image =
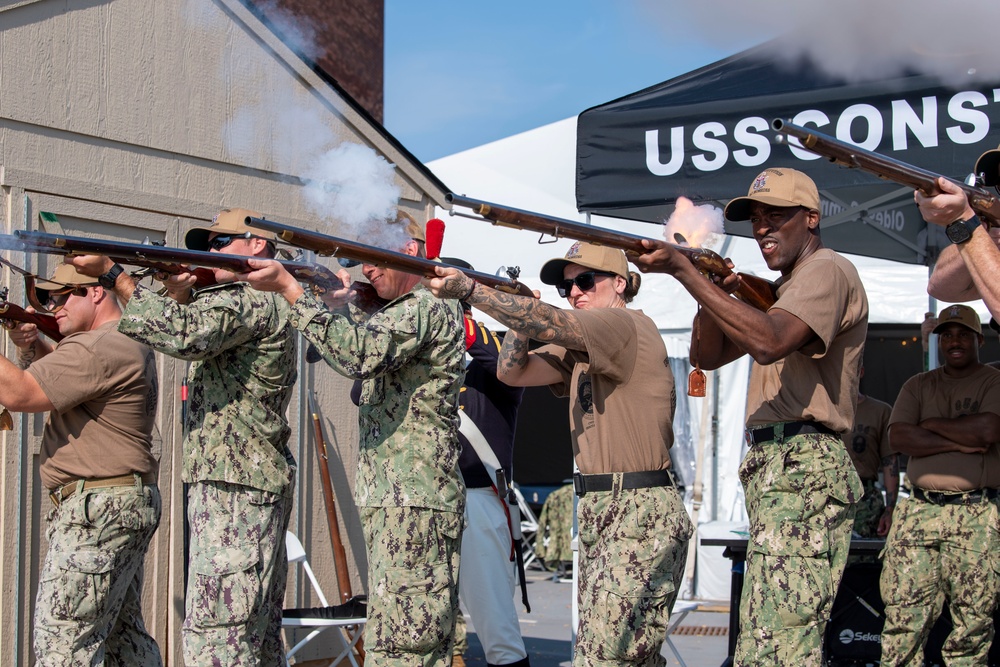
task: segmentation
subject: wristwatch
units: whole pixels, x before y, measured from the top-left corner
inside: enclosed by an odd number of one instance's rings
[[[107,273],[103,274],[97,278],[98,284],[104,288],[110,290],[114,289],[115,284],[119,275],[123,273],[124,271],[123,267],[116,262]]]
[[[970,219],[956,221],[948,225],[945,230],[946,235],[953,244],[960,244],[969,240],[972,236],[974,230],[981,224],[977,216],[973,215]]]

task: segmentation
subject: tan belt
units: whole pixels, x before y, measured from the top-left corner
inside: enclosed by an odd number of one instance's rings
[[[50,498],[56,507],[75,493],[82,482],[82,490],[101,488],[136,486],[137,481],[144,485],[156,484],[156,475],[152,473],[130,473],[130,474],[114,477],[77,480],[73,481],[55,489],[50,492]]]

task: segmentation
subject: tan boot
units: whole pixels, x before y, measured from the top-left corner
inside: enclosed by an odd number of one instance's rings
[[[462,654],[453,654],[452,667],[466,667],[466,663]]]

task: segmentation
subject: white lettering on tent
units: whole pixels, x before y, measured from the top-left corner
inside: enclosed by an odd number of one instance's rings
[[[694,166],[701,171],[714,171],[724,166],[728,159],[729,153],[727,145],[723,141],[710,137],[717,136],[723,136],[727,134],[725,126],[717,122],[708,122],[699,125],[693,132],[692,142],[695,147],[714,155],[711,159],[699,154],[693,154],[691,159]]]
[[[955,144],[973,144],[985,138],[989,129],[989,118],[987,114],[981,111],[967,108],[967,106],[977,107],[987,105],[988,101],[984,94],[974,91],[967,91],[955,94],[948,102],[948,112],[950,117],[957,122],[971,124],[973,127],[972,131],[965,131],[959,126],[951,126],[945,129],[948,136]]]
[[[808,124],[812,124],[819,128],[829,124],[830,121],[826,114],[821,111],[815,110],[808,110],[797,113],[791,122],[797,125],[804,126]],[[791,138],[789,142],[789,147],[792,153],[800,159],[806,161],[819,159],[821,156],[815,154],[802,148],[800,143],[797,139]]]
[[[883,123],[881,115],[875,107],[869,104],[854,104],[844,110],[838,119],[836,127],[836,137],[842,141],[853,143],[867,150],[875,151],[881,141],[883,129]],[[851,131],[856,119],[863,119],[867,121],[868,131],[867,137],[859,143],[852,138]]]
[[[684,160],[684,127],[671,127],[671,154],[670,161],[665,164],[660,161],[659,130],[649,130],[645,131],[646,159],[647,168],[654,176],[670,176],[678,172]]]
[[[918,112],[917,102],[903,99],[889,100],[889,109],[881,110],[868,103],[854,103],[832,117],[837,120],[833,129],[829,127],[833,122],[827,112],[815,109],[800,110],[790,121],[796,125],[815,128],[821,132],[875,152],[886,138],[892,151],[908,150],[911,135],[924,148],[937,148],[942,140],[941,132],[954,144],[972,144],[982,141],[990,132],[990,115],[979,108],[990,104],[987,94],[976,91],[962,91],[956,93],[945,102],[934,96],[921,97]],[[702,173],[716,171],[726,166],[731,155],[736,164],[742,167],[756,167],[767,162],[777,150],[772,147],[769,121],[759,116],[749,116],[735,121],[730,140],[726,123],[707,120],[689,130],[690,126],[671,127],[667,161],[662,160],[659,129],[645,130],[646,167],[653,176],[671,176],[680,172],[686,158],[685,143],[687,133],[696,152],[690,155],[690,164]],[[801,161],[817,160],[821,157],[804,149],[796,138],[789,138],[787,144],[793,155]],[[1000,87],[992,90],[993,102],[1000,103]],[[859,141],[853,140],[852,131],[865,133]],[[947,109],[943,115],[939,108]]]
[[[912,133],[919,143],[925,148],[938,147],[937,121],[938,117],[937,97],[933,96],[922,97],[922,112],[920,117],[906,100],[892,100],[891,105],[892,112],[891,127],[891,142],[893,150],[906,150],[908,146],[908,130]]]
[[[732,153],[735,160],[741,167],[753,167],[763,164],[770,157],[771,145],[769,138],[757,133],[769,131],[770,127],[767,119],[757,116],[742,119],[737,124],[732,135],[739,144],[756,150],[752,153],[743,149],[736,150]]]

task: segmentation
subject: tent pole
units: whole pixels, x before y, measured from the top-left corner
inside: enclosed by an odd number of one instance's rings
[[[924,354],[924,364],[925,370],[932,370],[938,367],[937,340],[937,335],[932,333],[928,337],[928,341],[927,348]],[[928,294],[928,312],[935,316],[938,314],[938,300],[934,297]],[[933,260],[928,266],[928,281],[933,271],[935,263]]]

